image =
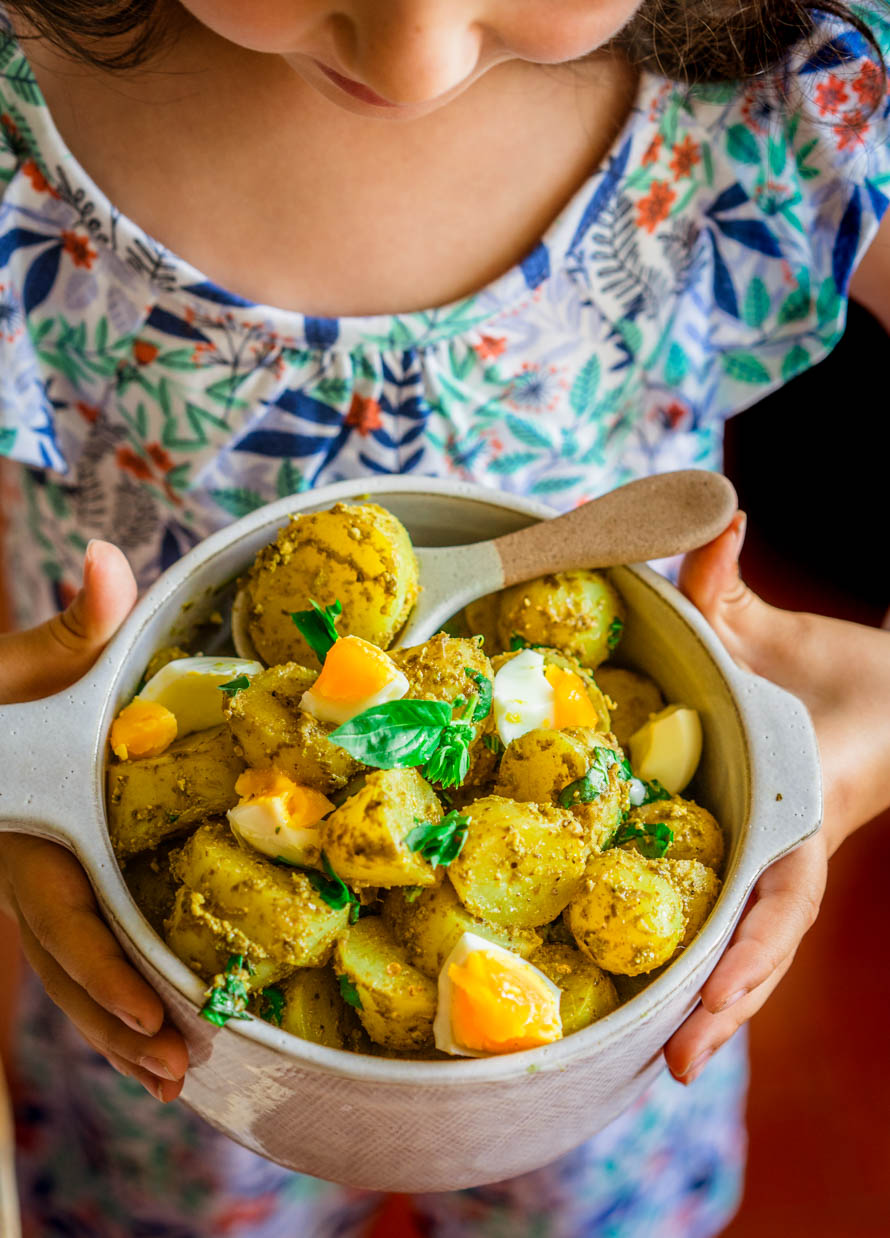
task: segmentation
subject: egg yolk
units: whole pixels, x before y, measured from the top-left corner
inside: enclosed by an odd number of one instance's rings
[[[462,963],[450,965],[448,973],[453,989],[451,1012],[451,1023],[454,1039],[462,1047],[483,1052],[502,1053],[532,1048],[562,1038],[562,1029],[558,1000],[537,975],[530,969],[507,964],[496,956],[478,950],[470,953]]]
[[[395,667],[386,653],[360,637],[348,636],[336,641],[327,654],[321,671],[311,690],[313,697],[335,701],[344,702],[361,700],[376,694],[386,687],[394,677]]]
[[[545,675],[553,690],[554,698],[554,729],[562,729],[572,727],[596,727],[598,722],[597,714],[588,694],[584,680],[577,674],[557,666],[551,665],[546,668]]]
[[[122,710],[112,725],[110,739],[112,751],[122,761],[134,758],[157,756],[164,752],[176,737],[178,728],[176,717],[169,709],[157,703],[143,701],[137,698]]]
[[[334,806],[322,793],[312,788],[297,784],[281,772],[273,768],[263,770],[247,769],[240,775],[235,784],[235,788],[242,804],[268,799],[281,799],[290,825],[307,827],[316,823],[333,810]]]

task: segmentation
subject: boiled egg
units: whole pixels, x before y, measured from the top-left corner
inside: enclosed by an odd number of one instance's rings
[[[563,1037],[560,1010],[561,990],[534,966],[510,951],[470,932],[465,931],[445,961],[438,977],[438,1004],[434,1024],[436,1048],[453,1055],[480,1057],[523,1050],[549,1043]]]
[[[658,780],[670,794],[675,795],[684,789],[696,771],[702,752],[702,731],[700,719],[696,710],[679,704],[673,704],[650,716],[647,722],[629,738],[628,745],[632,765],[638,778],[648,781]]]
[[[163,705],[176,717],[179,736],[220,725],[223,721],[223,708],[226,698],[220,687],[242,676],[250,677],[259,673],[265,668],[258,662],[224,657],[200,656],[174,660],[168,663],[147,682],[136,699]]]
[[[137,697],[121,711],[112,724],[110,739],[112,751],[121,760],[158,756],[164,752],[178,735],[177,720],[171,711],[162,705],[152,702],[144,702]]]
[[[496,673],[493,683],[493,701],[495,721],[499,736],[505,745],[532,729],[597,726],[597,715],[584,681],[580,675],[555,665],[547,665],[542,655],[535,650],[524,649],[506,662]]]
[[[243,842],[268,856],[301,866],[312,866],[319,861],[321,850],[318,822],[335,807],[320,791],[298,784],[274,768],[262,770],[247,769],[238,778],[234,788],[241,798],[239,804],[228,811],[227,816],[232,830]]]
[[[341,725],[369,708],[403,698],[409,690],[409,681],[383,650],[360,637],[350,635],[337,640],[327,653],[321,672],[312,686],[301,698],[300,708],[321,721]]]

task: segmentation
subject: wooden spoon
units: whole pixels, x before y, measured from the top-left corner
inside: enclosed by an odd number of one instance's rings
[[[466,604],[489,593],[547,574],[583,568],[594,569],[661,558],[697,548],[714,539],[727,527],[738,507],[734,486],[722,475],[702,470],[682,470],[634,480],[551,520],[544,520],[506,536],[469,545],[415,549],[420,569],[421,595],[397,641],[402,647],[423,642]],[[236,597],[232,613],[233,640],[239,657],[259,660],[248,633],[246,593],[242,589]]]

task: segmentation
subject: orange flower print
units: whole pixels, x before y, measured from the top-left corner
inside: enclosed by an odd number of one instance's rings
[[[96,251],[92,249],[87,238],[83,237],[72,231],[64,230],[61,235],[65,252],[69,254],[75,266],[91,269],[93,260],[97,257]]]
[[[650,143],[643,155],[641,160],[642,166],[648,166],[657,162],[660,152],[663,139],[661,134],[656,134]]]
[[[377,400],[371,397],[365,397],[354,392],[348,413],[345,419],[346,424],[357,429],[361,436],[365,437],[373,431],[380,428],[382,424],[381,409]]]
[[[637,202],[637,226],[645,229],[652,234],[657,225],[667,217],[671,205],[676,199],[676,192],[667,182],[653,181],[649,193]]]
[[[30,181],[34,189],[39,192],[47,192],[53,197],[58,198],[59,194],[50,184],[34,159],[29,159],[22,166],[22,172]]]
[[[478,357],[482,360],[494,359],[502,355],[506,348],[507,341],[505,337],[496,337],[483,335],[478,343],[474,347]]]
[[[75,406],[77,411],[86,422],[90,423],[94,423],[98,418],[100,414],[100,408],[83,402],[77,402]]]
[[[116,457],[117,463],[120,468],[140,480],[149,480],[152,476],[151,466],[129,446],[122,446],[117,449]]]
[[[828,113],[834,114],[840,111],[842,107],[848,100],[848,96],[845,83],[835,75],[831,74],[826,82],[820,84],[815,91],[817,105],[822,116]]]
[[[682,176],[690,175],[694,166],[701,162],[699,147],[688,135],[682,141],[673,145],[673,156],[670,163],[671,168],[677,180]]]
[[[837,148],[839,152],[861,144],[869,126],[865,112],[860,107],[844,116],[838,124],[834,126],[834,132],[837,139]]]
[[[133,355],[138,365],[148,365],[159,355],[159,349],[154,345],[144,340],[136,339],[133,344]]]
[[[119,446],[116,455],[116,460],[119,468],[141,481],[151,482],[160,487],[170,502],[181,506],[182,500],[167,480],[167,474],[174,468],[174,462],[167,451],[158,443],[146,444],[147,459],[126,445]]]
[[[864,63],[857,78],[852,82],[852,87],[858,96],[862,105],[870,111],[876,107],[883,93],[883,76],[877,64],[869,60]]]

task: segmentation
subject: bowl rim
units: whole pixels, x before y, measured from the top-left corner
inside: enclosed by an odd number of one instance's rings
[[[650,985],[601,1020],[557,1042],[512,1054],[427,1061],[371,1056],[303,1040],[254,1016],[249,1021],[231,1020],[224,1029],[205,1024],[210,1036],[230,1031],[273,1052],[288,1063],[347,1078],[393,1086],[459,1087],[469,1083],[497,1083],[556,1070],[598,1055],[639,1025],[650,1021],[687,986],[692,975],[727,938],[743,908],[756,872],[746,854],[754,809],[748,734],[742,687],[758,678],[737,667],[699,611],[667,580],[646,565],[624,565],[676,612],[714,665],[732,702],[745,743],[748,795],[738,841],[724,877],[717,904],[692,943]],[[358,479],[306,491],[268,504],[204,539],[168,569],[149,588],[103,656],[105,698],[98,725],[96,808],[109,863],[96,864],[106,910],[135,951],[191,1008],[196,1019],[205,986],[153,930],[131,896],[111,847],[104,802],[104,736],[116,688],[127,670],[128,655],[139,636],[173,595],[186,592],[191,571],[266,526],[271,530],[293,512],[324,508],[338,501],[385,498],[389,494],[422,496],[432,493],[450,499],[470,501],[536,519],[547,519],[559,513],[535,500],[468,483],[436,478],[387,477]]]

